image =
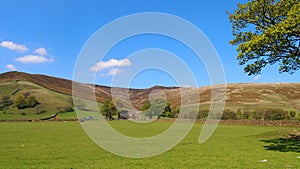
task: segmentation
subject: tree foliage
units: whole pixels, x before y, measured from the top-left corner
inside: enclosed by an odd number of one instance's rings
[[[14,101],[10,100],[10,97],[6,95],[5,95],[1,97],[0,100],[0,109],[4,109],[13,104],[13,102]]]
[[[113,100],[109,100],[111,101],[105,101],[101,107],[101,112],[104,117],[106,117],[106,119],[113,119],[113,115],[117,115],[117,109]]]
[[[247,64],[243,70],[249,75],[256,75],[261,73],[263,67],[277,63],[279,63],[279,73],[287,72],[292,74],[300,68],[300,0],[252,0],[245,4],[238,4],[238,8],[233,13],[228,16],[232,24],[234,39],[229,42],[233,45],[238,45],[237,49],[238,53],[237,58],[241,66]]]
[[[18,109],[32,108],[39,104],[39,103],[35,96],[30,95],[30,92],[28,95],[27,91],[25,94],[19,94],[15,99],[14,103],[17,108],[18,106]]]

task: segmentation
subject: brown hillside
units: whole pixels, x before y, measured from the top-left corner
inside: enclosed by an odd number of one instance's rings
[[[251,110],[255,108],[272,107],[280,108],[288,110],[293,109],[300,111],[300,83],[256,83],[252,84],[230,84],[226,85],[226,107],[236,110],[237,109]],[[15,80],[26,81],[37,84],[53,91],[70,95],[72,94],[72,81],[60,78],[36,74],[31,74],[19,72],[8,72],[6,73],[0,74],[0,82],[15,81]],[[118,98],[127,98],[127,94],[129,91],[129,97],[130,103],[136,107],[141,107],[148,99],[149,94],[154,90],[160,90],[164,92],[166,97],[173,107],[177,107],[180,106],[181,100],[180,92],[182,88],[176,87],[169,87],[156,86],[146,89],[138,89],[112,88]],[[77,84],[89,91],[95,87],[96,96],[98,101],[102,102],[111,99],[111,95],[112,87],[97,85]],[[200,93],[200,103],[205,107],[209,106],[211,99],[212,88],[210,86],[194,89]],[[217,90],[216,94],[225,91],[221,88],[225,85],[213,86],[213,90]],[[193,102],[193,98],[189,96],[188,101]],[[85,97],[83,93],[78,95]]]

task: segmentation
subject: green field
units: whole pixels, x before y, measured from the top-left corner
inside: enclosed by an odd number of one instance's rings
[[[0,124],[0,131],[1,135],[0,140],[0,158],[1,168],[300,168],[300,141],[288,139],[276,139],[285,136],[287,131],[293,128],[235,125],[219,125],[216,131],[210,139],[203,144],[198,144],[198,139],[203,123],[196,123],[186,138],[179,144],[171,150],[158,156],[141,159],[135,159],[120,157],[105,151],[91,141],[81,128],[79,122],[4,122]],[[132,136],[139,137],[145,137],[152,136],[168,128],[173,123],[162,121],[146,124],[142,124],[125,121],[113,121],[109,124],[122,133]],[[265,162],[260,162],[263,160],[268,160]]]

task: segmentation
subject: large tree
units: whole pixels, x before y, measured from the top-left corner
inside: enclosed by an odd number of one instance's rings
[[[249,75],[256,75],[261,73],[263,67],[277,63],[279,64],[279,73],[287,72],[292,74],[300,68],[300,0],[252,0],[245,4],[238,4],[238,8],[233,13],[229,14],[229,19],[232,24],[234,39],[229,42],[233,45],[238,45],[237,49],[238,53],[237,59],[238,59],[240,65],[246,65],[244,71]]]

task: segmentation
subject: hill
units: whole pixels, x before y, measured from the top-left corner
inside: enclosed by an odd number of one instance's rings
[[[252,84],[230,84],[226,85],[226,109],[230,109],[236,111],[252,111],[257,109],[270,108],[278,108],[289,111],[293,110],[297,112],[300,111],[300,83],[254,83]],[[16,96],[21,93],[28,92],[37,97],[37,98],[41,104],[40,108],[47,112],[38,116],[40,117],[55,113],[58,109],[65,108],[70,106],[70,99],[72,92],[72,81],[60,78],[36,74],[31,74],[14,71],[0,74],[0,98],[5,95],[8,95],[11,99],[15,99]],[[105,86],[88,84],[77,84],[88,90],[95,88],[96,97],[98,102],[103,102],[112,98],[112,89],[119,98],[127,97],[125,93],[129,92],[129,100],[134,107],[139,108],[148,101],[149,94],[158,89],[164,92],[167,99],[173,108],[179,106],[181,102],[180,87],[170,87],[156,86],[145,89],[137,89],[113,88]],[[0,110],[0,118],[27,118],[36,117],[37,112],[36,108],[32,108],[20,110],[12,106],[6,110]],[[208,86],[195,89],[193,89],[199,91],[200,97],[201,109],[208,109],[210,104],[212,87]],[[213,88],[218,90],[218,87],[222,87],[222,85],[217,86],[213,86]],[[75,119],[75,114],[69,116]],[[187,99],[193,101],[192,96]],[[80,95],[81,97],[85,97],[84,95]],[[127,103],[122,103],[126,105]]]

